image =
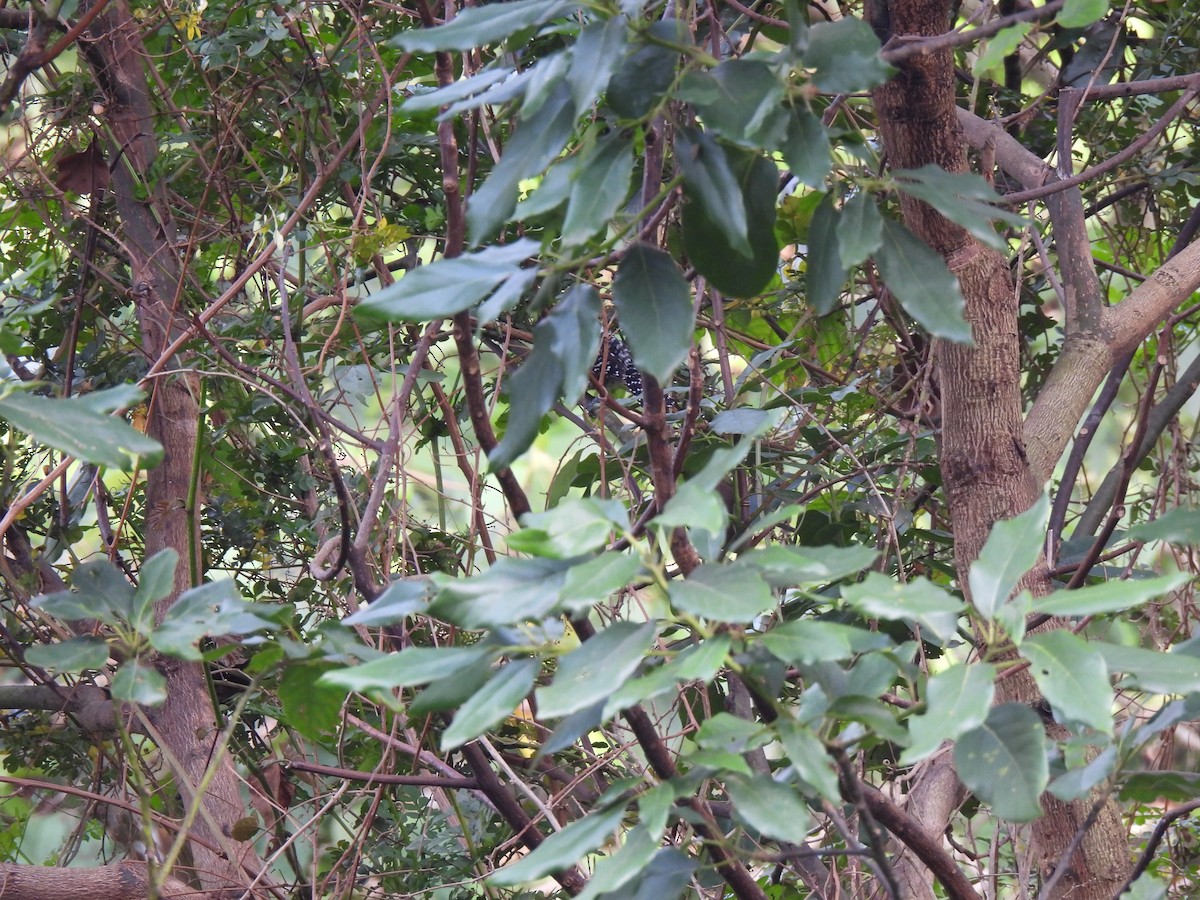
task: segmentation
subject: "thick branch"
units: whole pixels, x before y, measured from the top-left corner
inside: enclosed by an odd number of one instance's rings
[[[7,900],[77,900],[83,896],[91,900],[143,900],[151,894],[147,863],[134,861],[123,861],[112,865],[88,868],[35,866],[0,863],[0,896]],[[157,897],[162,898],[187,898],[191,900],[208,900],[214,895],[196,889],[174,878],[169,878],[157,885]]]

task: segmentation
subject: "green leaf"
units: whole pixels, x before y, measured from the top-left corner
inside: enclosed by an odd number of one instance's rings
[[[655,627],[653,623],[616,622],[561,659],[553,681],[536,692],[539,714],[545,718],[555,718],[567,715],[604,700],[616,691],[636,670],[655,639]]]
[[[682,897],[687,890],[697,867],[697,861],[674,847],[666,847],[658,850],[651,862],[632,882],[626,884],[620,891],[605,895],[606,900],[664,900]]]
[[[693,739],[699,747],[709,750],[719,750],[733,754],[741,754],[765,745],[770,741],[771,736],[768,728],[762,724],[744,719],[725,712],[719,712],[707,718],[695,734]]]
[[[798,844],[803,844],[812,821],[808,807],[795,788],[777,782],[767,775],[756,775],[749,778],[742,776],[731,776],[726,781],[726,788],[733,806],[734,814],[746,824],[768,838]]]
[[[1162,541],[1179,544],[1200,544],[1200,510],[1176,507],[1167,511],[1154,520],[1136,525],[1128,530],[1127,536],[1130,540],[1149,541]]]
[[[623,588],[638,575],[642,568],[641,560],[624,552],[606,551],[598,556],[570,568],[560,591],[560,601],[563,609],[572,614],[582,613],[595,604],[608,600],[613,593]]]
[[[732,142],[756,149],[773,149],[784,140],[789,121],[783,103],[785,92],[783,84],[770,66],[759,60],[731,59],[706,72],[692,71],[685,77],[679,93],[680,99],[694,103],[706,128]]]
[[[1168,897],[1167,886],[1162,880],[1150,871],[1145,871],[1138,877],[1126,892],[1122,894],[1120,900],[1164,900]]]
[[[497,649],[483,644],[464,647],[433,648],[411,647],[365,663],[329,672],[320,677],[318,684],[333,685],[352,691],[388,690],[427,683],[449,676],[479,660],[498,656]]]
[[[620,889],[642,872],[660,849],[658,839],[650,835],[644,827],[637,826],[628,833],[622,846],[613,854],[602,859],[597,863],[584,891],[578,895],[577,900],[594,900],[604,894],[614,892]]]
[[[481,574],[466,578],[455,578],[439,573],[432,576],[437,592],[429,613],[466,628],[473,629],[490,628],[541,620],[553,613],[570,562],[557,559],[502,557]]]
[[[478,324],[482,326],[495,321],[503,314],[515,306],[536,280],[538,273],[536,266],[519,270],[504,280],[489,297],[480,304],[476,313]]]
[[[963,317],[964,301],[959,289],[958,280],[948,269],[942,257],[897,222],[885,218],[882,243],[876,255],[876,261],[885,282],[907,312],[932,335],[961,343],[971,343],[971,329]]]
[[[830,169],[832,156],[829,133],[819,118],[806,108],[797,105],[791,111],[781,149],[784,160],[793,176],[806,186],[814,188],[821,187]]]
[[[914,622],[930,632],[943,646],[956,636],[958,620],[965,608],[963,603],[943,589],[924,579],[915,579],[905,584],[871,571],[863,582],[843,588],[842,596],[847,603],[866,616],[887,620],[897,620]]]
[[[537,435],[543,417],[566,391],[573,399],[584,392],[587,376],[600,345],[599,294],[593,286],[580,284],[572,287],[550,313],[534,330],[534,347],[528,358],[508,381],[509,411],[508,423],[502,442],[489,454],[489,465],[493,471],[505,468],[526,450]]]
[[[293,662],[285,668],[279,682],[277,692],[287,723],[310,740],[319,741],[335,733],[341,720],[342,708],[346,699],[345,692],[319,680],[325,673],[335,670],[335,666],[327,662]]]
[[[169,596],[175,587],[175,574],[179,558],[177,552],[169,547],[160,551],[144,562],[138,573],[139,582],[133,597],[131,609],[131,623],[140,630],[148,630],[153,624],[153,607],[156,602]]]
[[[606,20],[589,22],[580,32],[571,49],[570,67],[567,76],[571,88],[577,114],[581,114],[590,109],[614,73],[626,47],[627,35],[630,22],[626,17],[619,15]]]
[[[114,701],[134,703],[144,706],[159,706],[167,700],[167,683],[165,677],[150,665],[149,661],[136,657],[122,663],[113,675],[109,687],[110,692]]]
[[[1070,29],[1083,28],[1098,20],[1108,12],[1109,6],[1109,0],[1066,0],[1065,5],[1057,17],[1057,22],[1064,28]]]
[[[492,659],[482,658],[456,671],[452,674],[429,683],[426,687],[417,693],[407,705],[407,710],[410,716],[422,716],[432,712],[440,712],[456,709],[478,692],[495,673]]]
[[[713,491],[690,481],[680,486],[659,515],[652,520],[654,525],[668,529],[682,527],[704,531],[715,537],[723,535],[729,523],[729,511],[720,495]]]
[[[1200,691],[1200,659],[1189,654],[1164,652],[1136,647],[1129,647],[1103,642],[1095,642],[1089,645],[1100,653],[1110,672],[1122,672],[1127,675],[1126,684],[1146,691],[1170,695]]]
[[[750,434],[759,435],[776,421],[773,410],[744,407],[723,410],[713,417],[709,427],[716,435],[745,435]]]
[[[1027,224],[1024,217],[995,206],[1000,199],[984,179],[974,173],[951,173],[935,165],[927,165],[917,170],[902,170],[894,173],[897,185],[900,190],[927,203],[948,219],[963,227],[984,244],[1005,252],[1009,243],[989,224],[995,220],[1000,220],[1021,228]]]
[[[599,293],[593,285],[577,284],[569,289],[543,322],[546,326],[551,351],[558,360],[562,371],[562,394],[569,402],[578,399],[588,387],[588,375],[600,349],[601,327],[599,320],[601,305]]]
[[[736,252],[729,239],[728,212],[716,217],[705,204],[690,196],[684,206],[683,223],[684,248],[690,260],[715,288],[731,297],[749,297],[760,293],[776,276],[779,264],[778,240],[775,233],[776,205],[779,171],[774,161],[759,155],[730,149],[727,154],[740,194],[751,252],[746,256]]]
[[[782,716],[774,724],[789,761],[799,777],[814,789],[819,797],[836,804],[841,802],[838,778],[824,745],[812,730],[789,716]]]
[[[228,635],[239,636],[274,628],[274,623],[263,617],[280,611],[281,606],[265,603],[250,603],[241,598],[233,581],[224,579],[195,587],[183,592],[166,613],[162,622],[150,635],[151,644],[162,653],[185,659],[197,660],[202,657],[197,646],[202,637],[213,635]]]
[[[580,556],[607,543],[615,527],[614,516],[624,517],[625,507],[617,501],[592,498],[576,498],[565,501],[553,509],[538,513],[528,513],[521,517],[522,530],[509,535],[507,540],[509,548],[520,552],[559,559]]]
[[[441,745],[443,752],[448,752],[473,739],[512,715],[514,710],[532,690],[540,665],[538,659],[528,658],[507,662],[483,688],[463,704],[442,736]]]
[[[516,219],[525,220],[543,216],[556,210],[568,201],[578,167],[585,160],[578,154],[558,159],[541,178],[536,188],[518,203],[514,215]]]
[[[471,244],[477,245],[493,237],[512,216],[518,199],[520,181],[538,174],[557,158],[573,132],[576,117],[570,90],[565,84],[560,83],[535,113],[520,119],[501,156],[484,183],[468,200],[467,218]],[[519,3],[530,0],[514,0]]]
[[[138,465],[145,467],[156,465],[163,449],[157,441],[137,431],[121,419],[112,417],[108,412],[135,404],[144,394],[128,385],[61,400],[38,396],[21,392],[11,392],[0,399],[0,417],[41,443],[61,451],[81,461],[127,471]]]
[[[1183,586],[1192,578],[1188,573],[1175,572],[1163,576],[1115,581],[1092,585],[1069,591],[1061,590],[1044,597],[1034,599],[1031,610],[1057,616],[1087,616],[1126,611]]]
[[[890,646],[892,642],[884,635],[840,623],[807,619],[786,622],[763,635],[760,640],[770,653],[789,665],[806,665],[850,659],[858,653]]]
[[[574,173],[566,216],[561,233],[563,244],[568,247],[583,244],[594,235],[606,229],[628,197],[634,166],[633,148],[630,139],[621,131],[614,131],[601,139],[581,160]]]
[[[925,698],[926,712],[908,719],[910,745],[900,757],[901,765],[912,765],[933,754],[945,740],[953,740],[985,723],[994,697],[995,667],[986,663],[974,663],[967,665],[960,663],[931,677],[926,687]]]
[[[837,234],[840,259],[845,266],[852,267],[860,264],[877,251],[882,242],[883,218],[880,214],[873,195],[860,190],[844,204],[841,216],[837,224]]]
[[[962,735],[954,747],[955,768],[964,784],[984,802],[991,805],[992,815],[1015,822],[1032,821],[1042,815],[1039,798],[1049,779],[1043,727],[1038,715],[1024,704],[1008,703],[993,708],[984,724]]]
[[[685,579],[670,582],[668,592],[672,606],[678,610],[715,621],[748,624],[764,612],[774,608],[778,602],[767,583],[756,574],[727,565],[708,564],[699,566]]]
[[[427,609],[432,593],[432,583],[426,575],[400,578],[391,582],[376,599],[367,606],[341,620],[341,624],[348,626],[376,626],[396,623]]]
[[[984,76],[1001,67],[1005,58],[1015,52],[1025,37],[1032,29],[1032,23],[1023,22],[1005,28],[982,43],[981,51],[970,69],[975,75]]]
[[[826,195],[815,211],[809,231],[808,252],[805,284],[807,301],[820,316],[828,315],[836,305],[847,278],[847,269],[841,260],[838,237],[841,213],[835,209],[831,195]]]
[[[831,23],[819,23],[809,28],[809,44],[804,55],[804,67],[815,70],[811,80],[821,90],[828,93],[848,93],[865,91],[884,83],[895,71],[879,57],[880,43],[870,26],[859,18],[847,17]]]
[[[133,614],[133,599],[135,591],[122,572],[106,559],[95,559],[79,565],[71,575],[72,591],[64,591],[35,598],[31,604],[64,621],[95,619],[109,625],[129,622]]]
[[[990,621],[1016,588],[1020,580],[1037,561],[1042,550],[1049,507],[1048,497],[1044,492],[1035,504],[1024,512],[1010,519],[996,522],[978,557],[971,565],[968,576],[971,600],[979,614]]]
[[[707,134],[692,128],[681,128],[676,139],[676,159],[683,176],[685,192],[690,200],[697,204],[709,221],[717,226],[729,251],[750,259],[755,255],[749,241],[747,220],[743,192],[723,147]]]
[[[877,550],[864,546],[835,547],[831,546],[798,547],[778,545],[741,552],[734,566],[749,568],[761,574],[773,588],[780,589],[824,585],[857,573],[873,565],[879,554]]]
[[[523,29],[540,25],[553,19],[568,15],[578,9],[580,4],[566,0],[511,0],[500,5],[466,8],[446,24],[432,28],[405,30],[390,40],[393,45],[410,52],[428,52],[471,49],[500,41]]]
[[[642,119],[660,104],[666,102],[666,95],[674,79],[680,53],[653,41],[668,43],[682,41],[680,24],[673,20],[658,20],[646,29],[646,42],[633,47],[619,63],[606,88],[608,106],[622,119]]]
[[[719,635],[698,645],[687,648],[675,658],[651,670],[648,674],[629,680],[607,699],[602,718],[607,719],[624,709],[653,699],[681,684],[693,681],[709,682],[726,663],[731,643],[728,635]]]
[[[79,673],[89,670],[99,670],[106,666],[110,653],[107,642],[98,637],[87,635],[53,643],[33,643],[25,650],[25,659],[31,665],[40,667],[56,673]]]
[[[506,468],[529,448],[539,431],[542,419],[562,394],[564,374],[561,361],[551,346],[554,339],[554,329],[546,319],[534,329],[534,348],[506,384],[509,407],[508,421],[503,438],[488,456],[488,468],[494,472]]]
[[[1072,769],[1055,778],[1047,788],[1048,792],[1062,800],[1069,801],[1086,797],[1098,786],[1109,779],[1115,770],[1117,759],[1117,748],[1110,745],[1084,766]],[[1162,795],[1156,794],[1144,802],[1152,802]]]
[[[478,303],[507,279],[521,275],[520,264],[539,250],[537,242],[522,238],[511,244],[495,246],[449,259],[441,259],[410,271],[393,284],[371,295],[358,304],[357,313],[365,318],[386,321],[422,321],[451,316]]]
[[[1146,771],[1127,773],[1123,779],[1120,792],[1120,798],[1125,801],[1148,804],[1156,804],[1165,799],[1180,802],[1186,802],[1194,800],[1200,792],[1200,773],[1181,771]]]
[[[437,109],[474,98],[481,104],[485,102],[487,92],[501,82],[518,77],[516,70],[510,65],[501,64],[484,69],[472,76],[438,88],[414,93],[403,101],[400,108],[402,113],[411,114]]]
[[[675,370],[685,359],[691,347],[694,315],[690,288],[675,262],[669,255],[646,244],[636,242],[626,251],[613,282],[613,297],[630,350],[639,369],[663,383],[669,382]]]
[[[490,884],[500,887],[512,886],[539,878],[573,865],[608,841],[623,819],[625,807],[618,805],[608,810],[592,814],[582,819],[577,820],[549,837],[532,852],[517,862],[496,871],[487,879]]]

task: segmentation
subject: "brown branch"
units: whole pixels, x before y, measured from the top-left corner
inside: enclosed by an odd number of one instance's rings
[[[1131,874],[1125,883],[1114,896],[1121,897],[1147,869],[1152,861],[1156,858],[1159,845],[1162,841],[1170,825],[1176,820],[1200,809],[1200,800],[1193,800],[1181,805],[1165,814],[1156,826]]]
[[[6,900],[77,900],[83,896],[91,900],[141,900],[152,895],[161,898],[186,898],[190,900],[212,900],[218,895],[197,889],[173,877],[160,880],[152,877],[146,862],[127,860],[112,865],[93,867],[54,867],[0,863],[0,895]]]
[[[416,786],[450,789],[478,790],[482,787],[477,779],[465,777],[458,778],[439,775],[401,775],[360,771],[318,764],[296,759],[278,761],[278,765],[285,769],[290,769],[335,778],[387,785]]]
[[[880,55],[887,62],[895,65],[915,57],[970,44],[993,36],[1008,27],[1025,22],[1033,22],[1051,19],[1063,6],[1066,0],[1053,0],[1046,4],[999,18],[973,29],[948,32],[937,36],[914,38],[907,36],[895,36],[882,51]]]
[[[886,828],[894,837],[911,850],[931,871],[945,890],[950,900],[980,900],[980,896],[966,877],[938,842],[924,831],[915,818],[894,803],[877,789],[859,781],[859,795],[875,819]]]
[[[1187,88],[1170,108],[1151,126],[1143,132],[1128,146],[1102,162],[1074,176],[1057,180],[1039,187],[1004,195],[1002,199],[1006,205],[1017,206],[1030,201],[1041,199],[1070,187],[1086,183],[1116,168],[1138,155],[1150,144],[1177,118],[1182,114],[1200,90],[1200,75],[1195,75],[1190,80]]]

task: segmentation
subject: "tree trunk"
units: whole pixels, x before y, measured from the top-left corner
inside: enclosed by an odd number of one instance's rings
[[[903,196],[903,214],[909,228],[942,255],[959,280],[974,341],[973,347],[938,340],[934,349],[941,396],[941,467],[954,536],[956,567],[961,585],[996,521],[1016,515],[1032,505],[1041,491],[1026,454],[1020,378],[1017,293],[1004,258],[921,202]],[[951,172],[967,172],[966,150],[957,123],[952,52],[942,51],[918,56],[902,66],[897,76],[875,92],[875,103],[890,167],[900,170],[934,163]],[[1076,900],[1109,900],[1129,872],[1124,831],[1114,804],[1106,802],[1051,896]],[[1068,805],[1046,794],[1043,798],[1044,815],[1032,825],[1032,843],[1045,879],[1061,860],[1092,806],[1086,800]],[[932,36],[948,31],[950,4],[944,0],[901,0],[871,11],[872,23],[883,38],[893,35]],[[1032,703],[1040,698],[1031,676],[1001,681],[1000,699]],[[1044,572],[1029,585],[1036,593],[1048,589]],[[940,833],[946,822],[925,822],[931,833]]]
[[[113,167],[112,188],[120,223],[118,235],[129,261],[133,297],[149,366],[188,323],[183,311],[183,281],[168,202],[151,172],[157,145],[153,129],[154,115],[143,65],[146,53],[126,0],[111,0],[81,39],[81,49],[105,94],[104,116],[114,142],[108,156]],[[240,894],[242,852],[229,837],[236,822],[246,815],[235,773],[227,757],[213,754],[220,731],[199,664],[165,659],[159,663],[169,687],[165,705],[147,712],[184,804],[202,803],[192,831],[198,839],[190,846],[197,882],[207,890]],[[199,418],[198,383],[194,377],[173,375],[155,380],[149,401],[149,433],[165,447],[163,462],[146,475],[146,557],[168,547],[180,554],[174,591],[157,606],[159,619],[190,583],[189,562],[197,551],[197,510],[187,508]]]

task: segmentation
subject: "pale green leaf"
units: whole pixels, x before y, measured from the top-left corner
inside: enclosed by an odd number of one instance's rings
[[[1178,588],[1189,582],[1192,576],[1182,571],[1151,578],[1137,578],[1087,586],[1071,591],[1061,590],[1044,597],[1035,598],[1031,606],[1034,611],[1057,616],[1087,616],[1126,611]]]
[[[709,564],[697,567],[686,579],[671,581],[668,590],[670,601],[675,609],[714,621],[737,623],[750,623],[759,615],[775,607],[778,602],[767,583],[755,573],[727,565]]]
[[[507,279],[520,274],[520,264],[538,251],[539,245],[530,239],[520,239],[510,244],[495,246],[449,259],[442,259],[409,271],[393,284],[376,292],[359,303],[357,313],[365,318],[392,321],[421,321],[450,316],[469,308],[482,300]]]
[[[613,131],[598,142],[581,160],[574,170],[566,216],[560,236],[565,246],[581,245],[596,234],[605,230],[628,198],[634,166],[633,148],[630,139],[620,131]]]
[[[908,313],[932,335],[961,343],[971,343],[971,330],[963,316],[965,302],[960,291],[957,278],[950,272],[941,256],[896,221],[884,219],[883,239],[875,258],[885,283]]]
[[[845,266],[852,267],[860,264],[876,252],[882,243],[883,221],[873,196],[864,191],[859,191],[845,203],[837,227],[837,239],[840,259]]]
[[[803,843],[811,822],[811,815],[807,805],[794,787],[778,783],[767,775],[756,775],[750,778],[733,776],[726,780],[726,788],[733,806],[734,814],[745,823],[766,837],[795,844]]]
[[[144,395],[131,386],[123,386],[67,399],[54,399],[21,392],[11,392],[0,399],[0,418],[37,441],[82,461],[127,471],[138,465],[145,467],[156,465],[163,450],[157,441],[137,431],[124,421],[106,413],[135,403]]]
[[[467,50],[504,40],[516,32],[569,14],[579,8],[579,4],[570,0],[511,0],[502,4],[466,8],[446,24],[432,28],[406,30],[395,36],[390,43],[404,50],[412,52],[428,52],[452,50]]]
[[[968,576],[971,600],[979,614],[990,621],[1016,588],[1020,580],[1034,565],[1042,551],[1049,508],[1049,499],[1044,492],[1033,506],[1013,518],[996,522],[978,557],[971,565]]]
[[[694,318],[691,291],[678,266],[668,254],[643,243],[636,243],[629,247],[619,266],[613,282],[613,297],[630,350],[639,369],[663,383],[669,383],[674,371],[685,359],[691,347]]]
[[[545,718],[555,718],[567,715],[604,700],[616,691],[636,670],[655,639],[655,623],[617,622],[601,631],[581,646],[561,659],[552,683],[537,690],[538,713]]]
[[[1031,821],[1043,815],[1039,799],[1049,779],[1043,725],[1036,712],[1023,704],[1009,703],[993,708],[984,724],[962,735],[956,743],[954,753],[955,768],[961,780],[984,803],[990,805],[992,816],[1017,822]]]
[[[504,665],[494,677],[460,707],[441,739],[441,747],[444,753],[450,751],[473,739],[508,718],[532,689],[539,670],[539,660],[530,658],[511,661]]]
[[[809,43],[804,55],[804,67],[815,70],[811,81],[826,93],[850,93],[868,90],[881,84],[889,78],[894,70],[880,58],[880,43],[871,27],[860,19],[849,16],[833,22],[821,22],[808,29]]]
[[[570,562],[557,559],[502,557],[481,574],[465,578],[455,578],[439,573],[432,576],[437,592],[429,612],[465,628],[482,629],[540,620],[553,614]]]
[[[901,765],[911,765],[926,758],[936,751],[944,741],[954,740],[968,731],[982,726],[986,720],[994,697],[995,667],[986,663],[973,663],[969,665],[957,664],[931,677],[925,691],[925,712],[907,719],[911,742],[900,758]]]
[[[520,119],[501,156],[482,186],[471,195],[467,207],[468,228],[472,246],[491,239],[512,216],[518,199],[520,181],[540,173],[559,155],[573,132],[575,121],[574,106],[568,86],[560,83],[534,114]],[[508,4],[477,9],[501,9]]]
[[[913,622],[920,626],[940,643],[945,644],[956,636],[958,620],[964,611],[964,604],[943,589],[925,579],[914,579],[904,584],[875,572],[870,572],[862,582],[843,588],[842,596],[847,603],[867,617]]]
[[[585,855],[595,850],[608,841],[623,819],[624,807],[616,806],[608,810],[591,814],[575,821],[549,837],[532,852],[517,862],[495,871],[488,877],[488,882],[499,887],[511,886],[537,879],[575,864]]]
[[[25,650],[25,660],[30,665],[46,669],[55,673],[81,673],[85,671],[103,669],[107,663],[110,653],[107,642],[98,637],[88,635],[52,643],[33,643]]]
[[[793,665],[805,665],[849,659],[861,652],[883,648],[891,645],[891,641],[884,635],[840,623],[806,619],[800,619],[783,623],[762,636],[761,641],[768,651],[784,662]]]
[[[411,647],[365,663],[326,673],[319,679],[320,683],[338,686],[350,691],[385,690],[428,683],[449,676],[479,660],[498,656],[496,648],[480,645],[463,647],[433,648]]]

